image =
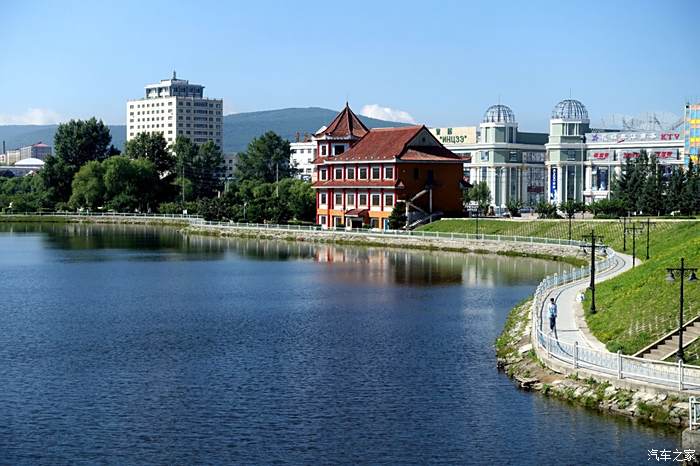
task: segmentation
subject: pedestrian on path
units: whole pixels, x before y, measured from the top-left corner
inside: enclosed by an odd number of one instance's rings
[[[555,332],[556,330],[557,307],[556,303],[554,298],[550,298],[550,303],[548,307],[548,314],[549,318],[550,332]]]

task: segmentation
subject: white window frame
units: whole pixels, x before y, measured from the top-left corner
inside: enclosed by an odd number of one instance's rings
[[[370,203],[371,201],[371,207],[380,207],[381,205],[381,194],[377,193],[373,193],[372,195],[371,193]],[[376,197],[377,201],[375,205],[375,202],[374,203]]]
[[[384,169],[384,178],[390,180],[394,178],[394,169],[393,171],[394,167],[392,166],[385,166]],[[388,174],[388,171],[392,172],[391,173],[391,175]]]
[[[377,166],[373,166],[372,168],[371,166],[371,171],[370,175],[372,180],[379,180],[381,177],[381,167]],[[377,171],[377,175],[375,178],[375,169]]]
[[[384,207],[393,207],[394,205],[394,194],[390,193],[385,193],[384,196]],[[391,202],[388,201],[389,197],[391,200]]]

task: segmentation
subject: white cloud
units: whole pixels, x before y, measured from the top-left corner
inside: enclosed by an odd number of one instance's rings
[[[415,124],[416,122],[412,115],[408,112],[387,107],[383,107],[377,104],[372,104],[363,106],[360,113],[365,116],[372,118],[390,121]]]
[[[33,108],[29,108],[27,111],[21,114],[10,115],[4,114],[0,114],[0,125],[42,125],[59,123],[62,119],[61,115],[51,109]]]

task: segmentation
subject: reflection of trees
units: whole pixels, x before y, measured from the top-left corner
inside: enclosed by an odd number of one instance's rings
[[[327,280],[361,285],[397,284],[415,286],[426,286],[460,284],[477,287],[493,287],[531,283],[548,274],[565,271],[570,266],[550,261],[493,255],[466,254],[445,252],[320,244],[269,240],[227,238],[181,234],[176,228],[143,225],[55,224],[0,224],[0,232],[41,233],[50,247],[71,250],[88,250],[115,249],[141,251],[166,251],[173,254],[157,254],[158,260],[221,259],[230,253],[256,261],[312,260],[325,266],[322,272]]]

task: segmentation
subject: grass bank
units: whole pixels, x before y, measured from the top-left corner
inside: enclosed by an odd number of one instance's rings
[[[590,328],[594,335],[612,351],[622,350],[626,354],[633,354],[678,326],[679,284],[666,282],[666,267],[679,267],[679,257],[685,257],[687,265],[700,267],[700,221],[667,221],[659,220],[651,227],[650,242],[650,260],[615,278],[600,284],[597,288],[596,302],[598,314],[586,316]],[[479,232],[485,234],[519,235],[552,238],[568,238],[568,220],[479,220]],[[572,224],[572,239],[578,239],[593,229],[604,238],[604,242],[622,253],[623,247],[623,224],[616,220],[574,220]],[[428,231],[475,233],[475,220],[444,220],[422,227]],[[700,284],[685,284],[685,321],[700,314]],[[637,256],[645,257],[646,231],[637,234]],[[689,352],[700,360],[700,342]],[[627,252],[632,253],[632,236],[628,231]]]

